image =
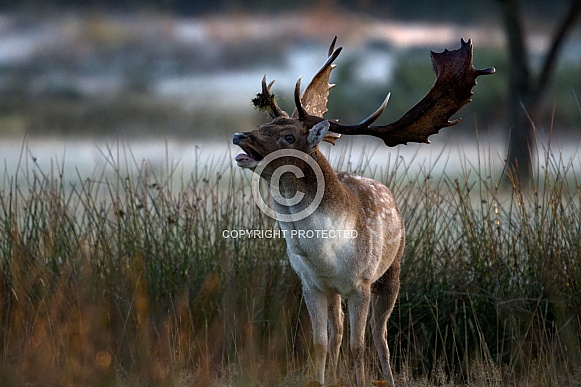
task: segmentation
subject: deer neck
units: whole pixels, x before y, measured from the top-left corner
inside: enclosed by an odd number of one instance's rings
[[[281,160],[281,164],[277,167],[287,167],[289,172],[283,173],[277,177],[280,194],[283,198],[292,200],[298,194],[302,199],[295,205],[279,205],[275,204],[279,210],[290,213],[301,211],[315,199],[318,187],[321,187],[320,180],[323,179],[324,185],[324,189],[322,199],[315,212],[321,215],[340,212],[336,209],[347,209],[350,205],[349,194],[342,184],[339,180],[335,172],[326,158],[317,148],[310,155],[319,167],[321,172],[316,172],[307,162],[293,157],[286,160]],[[276,182],[271,173],[267,178],[270,184],[272,194],[276,196],[275,188]],[[302,176],[293,172],[302,172]]]

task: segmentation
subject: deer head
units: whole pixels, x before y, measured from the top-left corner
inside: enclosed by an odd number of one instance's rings
[[[326,135],[329,128],[329,121],[323,120],[315,125],[311,128],[307,128],[300,120],[284,117],[277,117],[270,123],[262,125],[259,129],[245,133],[237,133],[234,137],[233,143],[240,146],[246,153],[237,155],[236,159],[238,166],[251,169],[255,169],[259,162],[266,156],[276,151],[284,149],[292,149],[301,151],[309,154],[316,149],[321,140],[330,141],[336,139],[335,135],[332,134]]]
[[[275,96],[271,92],[274,81],[267,85],[266,76],[262,79],[262,90],[253,101],[254,106],[269,113],[274,120],[251,132],[235,134],[234,144],[239,145],[247,153],[236,156],[236,161],[240,167],[254,169],[265,156],[276,150],[284,148],[297,149],[307,152],[312,152],[320,141],[326,141],[334,144],[339,135],[369,135],[381,138],[389,147],[412,142],[429,143],[428,137],[443,128],[457,124],[460,120],[449,121],[450,117],[471,101],[472,88],[476,83],[476,78],[481,75],[494,74],[495,68],[489,68],[478,70],[473,67],[472,60],[473,50],[471,40],[461,40],[460,49],[439,53],[431,52],[431,57],[436,77],[436,81],[426,96],[397,121],[386,125],[372,125],[386,108],[389,98],[389,94],[379,108],[366,119],[355,125],[343,125],[334,120],[326,120],[323,116],[327,111],[327,103],[329,91],[334,85],[329,84],[329,77],[342,48],[335,49],[336,37],[330,46],[328,59],[301,95],[301,79],[296,83],[294,98],[296,107],[290,116],[277,105]],[[312,128],[317,128],[314,133],[310,134]],[[322,122],[329,123],[318,126]]]

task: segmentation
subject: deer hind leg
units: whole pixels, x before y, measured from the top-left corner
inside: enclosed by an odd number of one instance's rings
[[[350,346],[352,355],[354,359],[356,375],[357,386],[362,386],[365,382],[364,359],[364,342],[365,330],[370,301],[370,286],[365,286],[358,293],[348,299],[348,305],[350,324]]]
[[[343,334],[343,329],[344,315],[341,304],[341,296],[337,294],[328,295],[329,313],[328,317],[329,325],[330,341],[329,345],[330,365],[330,373],[334,383],[337,381],[337,368],[338,360]]]
[[[311,289],[303,284],[303,295],[311,320],[314,347],[315,353],[315,362],[314,360],[316,381],[322,385],[324,385],[325,366],[327,353],[328,337],[327,327],[328,305],[327,296],[323,293],[315,289]]]
[[[374,343],[376,349],[380,360],[384,380],[388,382],[391,386],[395,386],[390,365],[390,354],[387,342],[387,321],[394,307],[399,291],[399,280],[400,264],[396,261],[373,286],[372,303],[372,331]]]

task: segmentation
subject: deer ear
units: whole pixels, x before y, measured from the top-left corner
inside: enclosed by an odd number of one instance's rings
[[[307,139],[308,145],[310,149],[314,149],[323,139],[329,128],[329,123],[327,120],[323,120],[312,127],[308,133]]]

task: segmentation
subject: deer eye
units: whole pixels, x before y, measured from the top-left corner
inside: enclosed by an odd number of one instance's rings
[[[291,144],[295,142],[295,137],[293,135],[289,134],[288,134],[284,136],[284,140],[288,143]]]

